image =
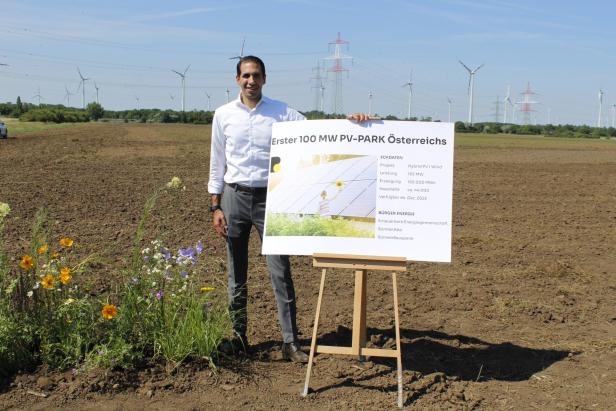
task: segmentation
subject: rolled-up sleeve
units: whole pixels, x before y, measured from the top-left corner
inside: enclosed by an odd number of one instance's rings
[[[221,126],[219,115],[215,114],[213,119],[212,126],[209,175],[208,190],[209,194],[220,194],[223,192],[224,184],[224,175],[226,167],[225,138],[224,132]]]

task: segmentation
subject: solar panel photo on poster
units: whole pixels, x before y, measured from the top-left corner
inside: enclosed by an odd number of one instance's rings
[[[321,193],[325,192],[327,201],[331,215],[362,217],[373,217],[376,200],[376,178],[377,158],[372,156],[364,156],[334,161],[304,168],[288,176],[268,194],[268,207],[270,212],[275,213],[304,214],[318,214],[320,205],[323,200]]]

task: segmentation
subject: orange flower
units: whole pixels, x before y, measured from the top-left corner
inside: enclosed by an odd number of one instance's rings
[[[117,314],[118,311],[116,306],[111,304],[106,304],[102,309],[101,314],[106,320],[110,320],[114,318]]]
[[[74,240],[71,239],[67,237],[60,239],[59,242],[63,247],[67,247],[68,248],[73,246]]]
[[[51,256],[52,261],[53,259],[57,259],[60,255],[60,253],[56,251],[57,252],[52,253]]]
[[[70,268],[66,267],[62,267],[60,271],[60,277],[59,275],[60,281],[63,285],[64,285],[68,283],[71,279],[72,277]]]
[[[21,260],[20,265],[24,270],[29,270],[33,268],[34,266],[34,261],[32,256],[28,255],[24,255]]]
[[[53,275],[49,274],[48,274],[41,280],[41,284],[43,288],[48,289],[53,289],[56,281]]]
[[[46,244],[44,244],[37,248],[37,253],[40,254],[45,254],[48,250],[48,245]]]

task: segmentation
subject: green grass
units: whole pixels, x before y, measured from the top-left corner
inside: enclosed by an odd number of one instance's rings
[[[355,237],[374,238],[374,230],[361,229],[361,223],[355,224],[353,220],[342,218],[322,218],[317,215],[304,215],[302,218],[292,214],[276,214],[270,213],[267,217],[267,234],[273,236],[317,236],[340,237]]]
[[[23,134],[45,130],[52,129],[64,128],[76,126],[84,123],[62,123],[58,124],[54,123],[36,122],[22,122],[18,119],[14,118],[5,118],[1,120],[8,126],[9,137],[16,135]]]

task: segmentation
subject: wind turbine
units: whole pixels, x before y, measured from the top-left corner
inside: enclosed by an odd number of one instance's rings
[[[599,109],[598,116],[597,127],[601,127],[602,113],[602,106],[603,94],[604,94],[603,90],[600,89],[598,94],[599,104]]]
[[[96,100],[97,104],[101,104],[99,102],[99,87],[97,85],[96,81],[92,81],[94,82],[94,86],[96,90]]]
[[[411,69],[410,75],[409,82],[403,84],[402,87],[409,87],[408,109],[407,114],[407,119],[410,120],[411,118],[411,113],[412,93],[412,88],[413,84],[412,79],[412,71]]]
[[[451,108],[452,100],[448,97],[447,96],[448,106],[448,122],[451,122]]]
[[[208,102],[208,111],[211,111],[211,96],[207,91],[205,92]]]
[[[135,96],[135,98],[137,105],[137,110],[141,109],[140,108],[140,98],[137,96]]]
[[[506,96],[503,101],[504,103],[504,116],[503,123],[507,123],[507,109],[508,105],[513,108],[513,104],[510,97],[510,86],[508,86]]]
[[[190,67],[190,63],[186,68],[183,73],[181,73],[177,71],[172,69],[171,71],[177,74],[181,77],[182,91],[182,112],[186,111],[185,110],[185,81],[186,73]]]
[[[246,37],[244,35],[240,52],[241,53],[237,56],[231,57],[228,59],[236,59],[241,60],[244,56],[244,49]]]
[[[368,115],[371,116],[372,114],[372,99],[373,95],[371,91],[369,91],[368,97],[369,101],[368,108]]]
[[[175,96],[170,93],[169,92],[169,96],[172,103],[172,107],[173,105],[173,101],[174,103]]]
[[[467,66],[459,59],[460,64],[468,71],[469,75],[469,84],[468,88],[469,98],[469,110],[468,123],[473,125],[473,101],[474,79],[474,75],[480,68],[484,66],[484,63],[474,69],[471,69]]]
[[[616,109],[616,104],[612,104],[612,115],[611,126],[613,129],[615,125]]]
[[[70,107],[70,96],[73,95],[68,89],[66,85],[65,84],[65,89],[66,93],[64,97],[65,100],[66,98],[67,103],[67,107]]]
[[[84,77],[80,71],[79,67],[77,67],[77,70],[81,80],[80,81],[78,88],[78,91],[80,86],[82,89],[82,108],[86,109],[85,108],[85,81],[89,80],[89,78]]]
[[[324,95],[325,87],[323,83],[321,83],[320,87],[321,95],[320,110],[323,114],[324,110]]]

